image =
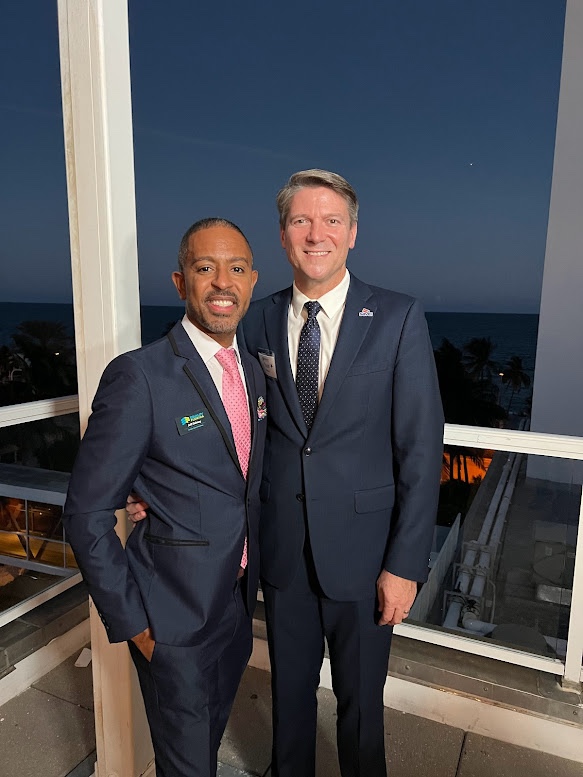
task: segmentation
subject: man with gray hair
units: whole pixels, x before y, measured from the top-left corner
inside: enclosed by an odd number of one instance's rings
[[[293,270],[294,286],[253,304],[242,324],[247,347],[259,359],[267,379],[267,402],[270,409],[261,495],[262,505],[260,536],[261,571],[272,672],[273,710],[273,777],[311,777],[315,774],[316,692],[327,639],[334,691],[338,702],[337,743],[342,777],[386,777],[382,700],[393,626],[407,616],[420,582],[426,578],[437,505],[442,457],[443,418],[431,344],[422,308],[414,298],[363,283],[346,270],[346,262],[357,236],[358,200],[348,181],[334,173],[313,169],[294,174],[277,196],[282,244]]]

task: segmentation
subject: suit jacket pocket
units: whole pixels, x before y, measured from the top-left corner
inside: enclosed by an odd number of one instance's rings
[[[355,492],[355,511],[358,513],[369,513],[384,510],[392,510],[394,503],[394,491],[395,487],[392,483],[391,485],[370,489]]]
[[[145,540],[154,544],[169,546],[207,546],[210,544],[208,540],[184,540],[164,537],[156,536],[145,532],[144,537]]]
[[[390,362],[387,361],[383,362],[359,363],[353,364],[346,374],[347,377],[357,375],[379,372],[388,370],[391,366]]]

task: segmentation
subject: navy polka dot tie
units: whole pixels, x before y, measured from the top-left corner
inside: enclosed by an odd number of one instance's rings
[[[304,306],[307,311],[308,317],[300,333],[297,362],[296,379],[296,386],[300,404],[306,424],[309,430],[312,426],[318,403],[318,392],[320,341],[321,333],[316,314],[322,309],[320,303],[316,301],[308,301]]]

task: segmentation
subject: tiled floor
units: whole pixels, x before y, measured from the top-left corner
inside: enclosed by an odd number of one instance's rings
[[[578,763],[507,744],[416,716],[386,709],[385,716],[387,758],[390,777],[583,777],[583,764]],[[222,766],[217,777],[238,777],[242,775],[257,777],[269,777],[270,719],[269,673],[248,667],[241,685],[219,755]],[[317,777],[340,777],[335,748],[336,717],[334,695],[321,687],[318,693],[319,701],[319,716],[317,770]]]
[[[39,680],[35,685],[0,708],[0,774],[4,777],[66,777],[95,750],[91,667],[79,668],[74,667],[75,655]],[[77,771],[74,777],[86,777],[93,772],[92,763],[96,759],[90,759],[85,768]]]
[[[39,680],[33,687],[0,708],[0,773],[2,777],[90,777],[94,760],[93,703],[91,689],[91,668],[75,668],[73,657]],[[385,713],[387,753],[390,777],[507,777],[583,777],[583,765],[504,743],[419,717],[387,709]],[[243,679],[219,755],[218,777],[268,777],[270,761],[270,694],[268,673],[249,667]],[[336,719],[334,697],[330,691],[320,688],[317,777],[340,777],[334,744]]]

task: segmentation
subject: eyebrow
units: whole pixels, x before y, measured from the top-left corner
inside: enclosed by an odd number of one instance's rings
[[[192,263],[205,262],[210,262],[217,261],[217,257],[211,255],[207,256],[200,256],[198,257],[190,256],[189,259]],[[245,256],[241,256],[239,257],[232,257],[227,260],[230,263],[235,263],[244,262],[252,264],[253,259]]]
[[[332,212],[324,214],[324,218],[336,217],[337,218],[344,218],[343,214],[338,212]],[[309,218],[309,215],[305,213],[292,213],[289,217],[290,220],[297,218],[303,217],[305,218]]]

